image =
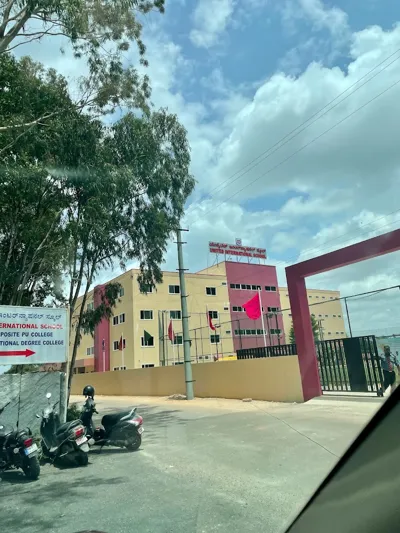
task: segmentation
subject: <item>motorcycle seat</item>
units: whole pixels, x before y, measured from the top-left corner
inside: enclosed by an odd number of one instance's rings
[[[110,427],[115,425],[124,418],[129,419],[134,413],[135,409],[130,409],[132,410],[123,411],[116,413],[108,414],[103,416],[102,421],[102,425],[105,427]]]
[[[80,420],[73,420],[75,421],[70,421],[63,424],[58,427],[56,431],[56,434],[60,434],[65,432],[82,424]]]

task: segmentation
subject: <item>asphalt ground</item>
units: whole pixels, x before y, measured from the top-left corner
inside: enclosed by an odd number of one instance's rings
[[[170,402],[162,400],[99,398],[96,405],[101,414],[138,403],[138,412],[143,416],[145,432],[141,449],[135,453],[115,448],[94,449],[90,454],[90,463],[86,468],[59,469],[51,465],[43,465],[39,481],[28,482],[22,472],[12,471],[0,474],[0,516],[2,531],[32,533],[43,532],[72,533],[86,529],[96,529],[110,533],[147,532],[196,533],[282,532],[381,403],[367,402],[324,400],[295,405],[218,401]]]

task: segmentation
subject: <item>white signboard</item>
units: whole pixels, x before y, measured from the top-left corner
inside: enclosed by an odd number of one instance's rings
[[[67,361],[68,340],[69,334],[67,312],[67,308],[46,308],[11,306],[0,306],[0,365],[55,363]]]
[[[217,254],[241,256],[253,258],[266,259],[266,249],[246,246],[244,246],[237,244],[235,245],[224,243],[209,242],[209,252]]]

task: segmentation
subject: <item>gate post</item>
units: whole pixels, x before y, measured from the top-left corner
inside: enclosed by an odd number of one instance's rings
[[[292,315],[294,331],[296,342],[302,384],[304,401],[307,401],[317,396],[321,396],[322,392],[318,369],[317,357],[306,290],[305,281],[303,277],[299,277],[289,269],[286,269],[287,277],[288,290]]]

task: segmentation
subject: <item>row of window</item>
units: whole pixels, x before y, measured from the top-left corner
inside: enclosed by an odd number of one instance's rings
[[[261,329],[240,329],[238,330],[234,330],[234,334],[237,336],[257,336],[261,335],[268,334],[268,331]],[[281,329],[271,328],[269,333],[273,335],[280,335],[281,333]]]
[[[336,297],[330,296],[329,298],[325,296],[312,295],[308,295],[309,300],[310,299],[314,298],[317,299],[321,298],[322,299],[328,299],[332,300],[337,298]],[[288,297],[289,296],[287,292],[286,297]]]
[[[125,323],[125,313],[123,313],[119,315],[115,315],[113,318],[113,325],[117,325],[120,324]]]
[[[245,309],[241,306],[232,306],[232,311],[237,312],[245,312]],[[278,307],[274,307],[268,306],[268,312],[272,313],[276,313],[280,311],[280,308]],[[265,311],[264,307],[262,307],[262,311]]]
[[[325,317],[325,318],[329,318],[329,315],[328,314],[322,315],[324,314],[318,314],[319,319],[320,318]],[[338,317],[336,318],[342,318],[342,315],[338,314],[339,315],[333,314],[332,317],[334,318]],[[310,315],[314,317],[318,316],[315,314]]]
[[[260,285],[240,284],[231,283],[229,288],[236,290],[250,290],[255,291],[262,290],[261,286]],[[275,292],[277,291],[277,287],[275,286],[265,286],[265,291],[270,292]]]
[[[120,366],[118,367],[114,367],[113,370],[114,371],[126,370],[126,366]],[[142,364],[142,368],[152,368],[156,365],[152,364]]]

